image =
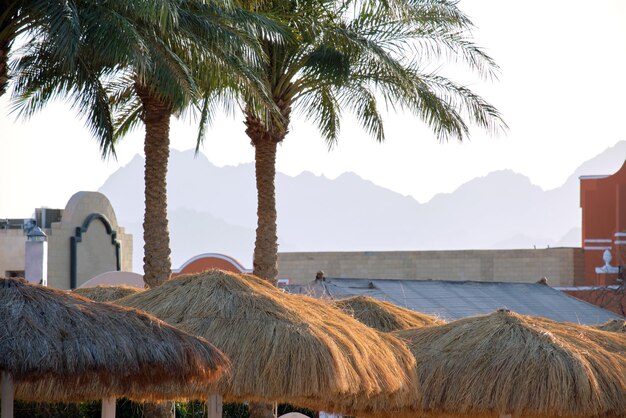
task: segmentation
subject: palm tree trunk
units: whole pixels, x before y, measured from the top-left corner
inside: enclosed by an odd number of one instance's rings
[[[9,79],[8,74],[8,55],[10,51],[10,45],[9,41],[1,40],[0,43],[0,98],[6,93]]]
[[[276,104],[281,113],[282,121],[274,122],[273,127],[268,129],[252,112],[246,111],[246,133],[255,149],[255,164],[257,195],[257,224],[255,245],[253,259],[253,274],[275,285],[277,284],[278,264],[277,218],[275,188],[277,144],[285,138],[290,118],[291,107],[290,103],[276,98]]]
[[[143,227],[144,231],[144,281],[148,287],[156,287],[168,280],[171,274],[170,245],[167,210],[167,185],[166,181],[169,155],[169,130],[171,111],[171,106],[163,102],[145,87],[136,83],[136,90],[143,104],[143,120],[146,132],[144,148],[145,154],[145,211]]]
[[[253,274],[276,285],[278,267],[277,218],[275,188],[275,169],[277,144],[268,132],[256,132],[256,136],[251,138],[255,148],[255,162],[257,197],[257,224],[255,245],[253,259]]]

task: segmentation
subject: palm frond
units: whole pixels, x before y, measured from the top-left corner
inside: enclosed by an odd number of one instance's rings
[[[346,0],[330,22],[325,22],[323,33],[311,44],[293,46],[290,72],[284,75],[284,79],[292,83],[293,101],[296,107],[312,105],[311,96],[321,101],[321,92],[335,94],[338,105],[354,113],[362,127],[377,140],[384,140],[383,121],[378,109],[377,98],[382,99],[388,109],[407,110],[424,121],[440,141],[455,138],[461,140],[469,137],[469,123],[494,134],[507,130],[499,110],[465,86],[460,85],[426,68],[442,61],[463,63],[472,71],[487,79],[496,78],[499,70],[494,60],[471,40],[472,22],[457,8],[457,2],[445,0],[391,0],[383,2],[353,1]],[[328,129],[319,118],[322,112],[308,111],[302,112],[313,119],[324,136]],[[351,4],[354,8],[347,12],[346,4]]]
[[[299,107],[303,113],[305,118],[313,122],[318,128],[322,136],[330,149],[335,145],[339,135],[341,123],[341,107],[337,100],[336,95],[332,92],[330,87],[326,86],[312,91],[308,94],[302,97],[302,106]]]
[[[62,64],[52,59],[53,52],[46,48],[47,44],[40,44],[37,49],[31,44],[33,55],[24,55],[13,65],[21,74],[14,85],[14,98],[11,110],[20,117],[29,118],[44,107],[49,101],[61,98],[66,98],[74,110],[86,121],[86,125],[98,142],[104,158],[115,155],[115,142],[113,138],[113,124],[106,92],[100,81],[103,74],[91,67],[89,63],[78,59],[75,64],[73,72],[63,71]]]
[[[385,139],[384,125],[382,116],[379,111],[376,97],[374,93],[361,84],[357,83],[353,83],[340,90],[340,97],[341,103],[346,107],[351,110],[364,130],[374,138],[378,142],[383,142]]]
[[[115,129],[114,134],[114,138],[118,140],[124,137],[139,127],[141,123],[141,117],[143,110],[140,102],[136,99],[129,103],[125,106],[117,109],[115,116],[114,123]]]

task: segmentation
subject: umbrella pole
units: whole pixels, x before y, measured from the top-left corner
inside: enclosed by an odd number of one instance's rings
[[[2,398],[1,405],[0,418],[13,418],[14,400],[14,388],[12,379],[10,374],[3,371],[1,374],[1,394]]]
[[[210,394],[206,403],[208,411],[208,418],[222,418],[223,401],[223,397],[218,394]]]
[[[116,412],[116,398],[112,397],[108,398],[106,398],[102,399],[102,401],[101,418],[115,418]]]

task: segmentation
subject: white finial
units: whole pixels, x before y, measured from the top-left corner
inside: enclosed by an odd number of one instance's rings
[[[603,254],[603,260],[605,263],[605,265],[601,267],[598,267],[595,269],[597,274],[604,274],[608,273],[613,274],[618,273],[619,270],[618,267],[614,267],[609,264],[612,260],[612,255],[610,250],[606,249]]]
[[[605,267],[610,267],[610,263],[612,260],[612,255],[610,250],[608,249],[606,249],[603,254],[603,259],[605,263]]]

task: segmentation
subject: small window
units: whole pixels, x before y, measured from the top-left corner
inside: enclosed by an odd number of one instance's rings
[[[5,278],[24,278],[25,276],[25,271],[19,271],[15,270],[17,271],[6,271],[5,274]]]

